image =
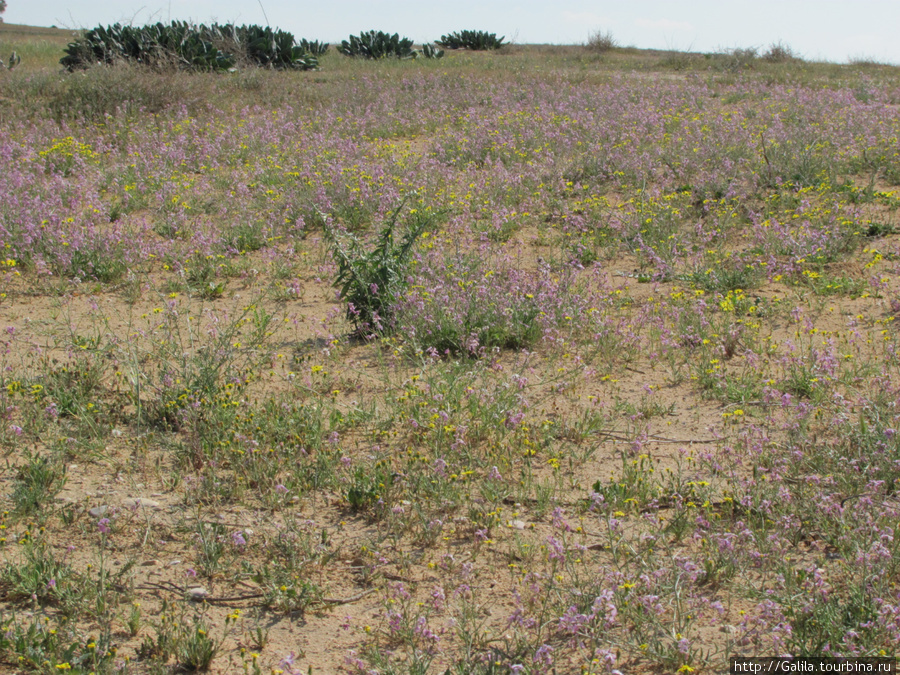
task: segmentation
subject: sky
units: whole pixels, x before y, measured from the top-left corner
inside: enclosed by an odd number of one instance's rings
[[[398,0],[335,0],[331,2],[292,0],[9,0],[3,19],[9,23],[68,28],[85,28],[118,22],[139,24],[174,19],[208,22],[258,23],[289,30],[297,37],[338,43],[350,35],[373,29],[399,33],[419,43],[438,39],[442,34],[464,29],[491,31],[519,43],[581,44],[595,31],[610,32],[619,45],[701,52],[722,51],[737,48],[757,48],[761,51],[779,41],[806,59],[839,62],[868,59],[900,65],[900,41],[895,37],[900,25],[900,0],[648,0],[640,1],[456,0],[437,2]]]

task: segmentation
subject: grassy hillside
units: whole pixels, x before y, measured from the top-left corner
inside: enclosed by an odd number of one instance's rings
[[[38,71],[50,69],[57,69],[65,47],[77,35],[77,31],[5,23],[0,23],[0,56],[5,62],[12,51],[16,51],[22,59],[21,69],[25,71]]]

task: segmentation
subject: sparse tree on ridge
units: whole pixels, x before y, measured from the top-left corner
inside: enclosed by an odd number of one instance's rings
[[[6,11],[7,4],[6,0],[0,0],[0,14],[1,14]],[[4,21],[3,20],[1,15],[0,18],[0,22]]]

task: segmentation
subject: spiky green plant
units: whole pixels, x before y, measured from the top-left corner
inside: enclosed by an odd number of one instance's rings
[[[317,68],[318,62],[310,48],[327,49],[327,45],[305,41],[298,44],[290,32],[253,25],[213,24],[209,26],[178,21],[168,24],[158,23],[142,27],[115,25],[106,27],[100,26],[89,31],[67,47],[61,64],[71,71],[98,63],[107,64],[124,61],[156,67],[178,67],[190,70],[217,71],[232,69],[239,61],[270,68],[307,70]]]
[[[360,241],[351,235],[338,233],[326,220],[325,234],[338,264],[338,272],[334,285],[339,289],[341,299],[347,303],[347,317],[354,325],[358,334],[390,332],[396,306],[407,284],[406,278],[410,255],[416,242],[433,220],[417,211],[413,222],[399,244],[395,243],[395,230],[399,216],[405,204],[405,200],[393,213],[378,236],[377,243],[371,251],[365,251]]]
[[[310,41],[304,38],[298,41],[298,45],[303,48],[304,51],[309,54],[316,57],[322,56],[328,51],[329,43],[319,42],[318,40]]]
[[[505,36],[501,36],[498,40],[496,33],[488,33],[484,31],[468,30],[463,30],[444,35],[442,35],[440,40],[436,41],[437,44],[448,49],[491,50],[498,49],[504,45],[503,40]]]
[[[0,58],[0,69],[12,70],[14,68],[21,62],[21,58],[19,56],[16,51],[13,51],[10,56],[7,62],[5,64]]]
[[[69,70],[86,67],[95,63],[108,64],[124,61],[157,67],[171,65],[198,70],[223,70],[233,67],[235,58],[215,46],[211,39],[216,37],[217,33],[204,26],[195,26],[186,22],[174,21],[169,25],[159,23],[142,27],[117,25],[107,27],[99,26],[86,32],[82,37],[68,45],[60,62]]]
[[[413,41],[409,38],[401,37],[396,33],[391,35],[382,31],[361,32],[359,36],[351,35],[348,40],[344,40],[338,48],[339,52],[347,56],[371,59],[378,59],[392,57],[403,59],[416,58],[416,52],[412,49]]]
[[[437,48],[434,44],[426,43],[422,45],[421,55],[427,59],[438,59],[444,57],[444,51]]]
[[[277,69],[295,69],[306,70],[315,68],[318,64],[314,54],[310,50],[308,41],[295,42],[294,36],[288,32],[255,25],[243,26],[234,26],[230,24],[223,26],[214,24],[210,29],[213,35],[220,36],[227,48],[237,53],[242,53],[244,58],[252,64]]]

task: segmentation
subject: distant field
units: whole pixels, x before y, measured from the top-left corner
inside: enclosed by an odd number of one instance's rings
[[[0,24],[0,59],[16,49],[23,64],[0,75],[0,495],[0,671],[22,673],[377,673],[383,674],[722,673],[732,656],[897,656],[900,651],[900,334],[900,69],[873,63],[810,63],[766,50],[705,54],[525,44],[489,53],[450,52],[441,60],[359,62],[330,51],[310,73],[252,69],[203,75],[123,64],[64,74],[58,63],[71,32]]]
[[[70,40],[75,31],[53,27],[47,27],[33,26],[4,22],[0,22],[0,35],[6,36],[11,35],[22,36],[32,41],[44,40],[58,42],[64,44]]]
[[[15,50],[23,60],[21,68],[28,71],[57,67],[66,45],[73,40],[76,35],[76,31],[53,28],[47,28],[5,23],[0,23],[0,59],[6,60],[11,52]]]

